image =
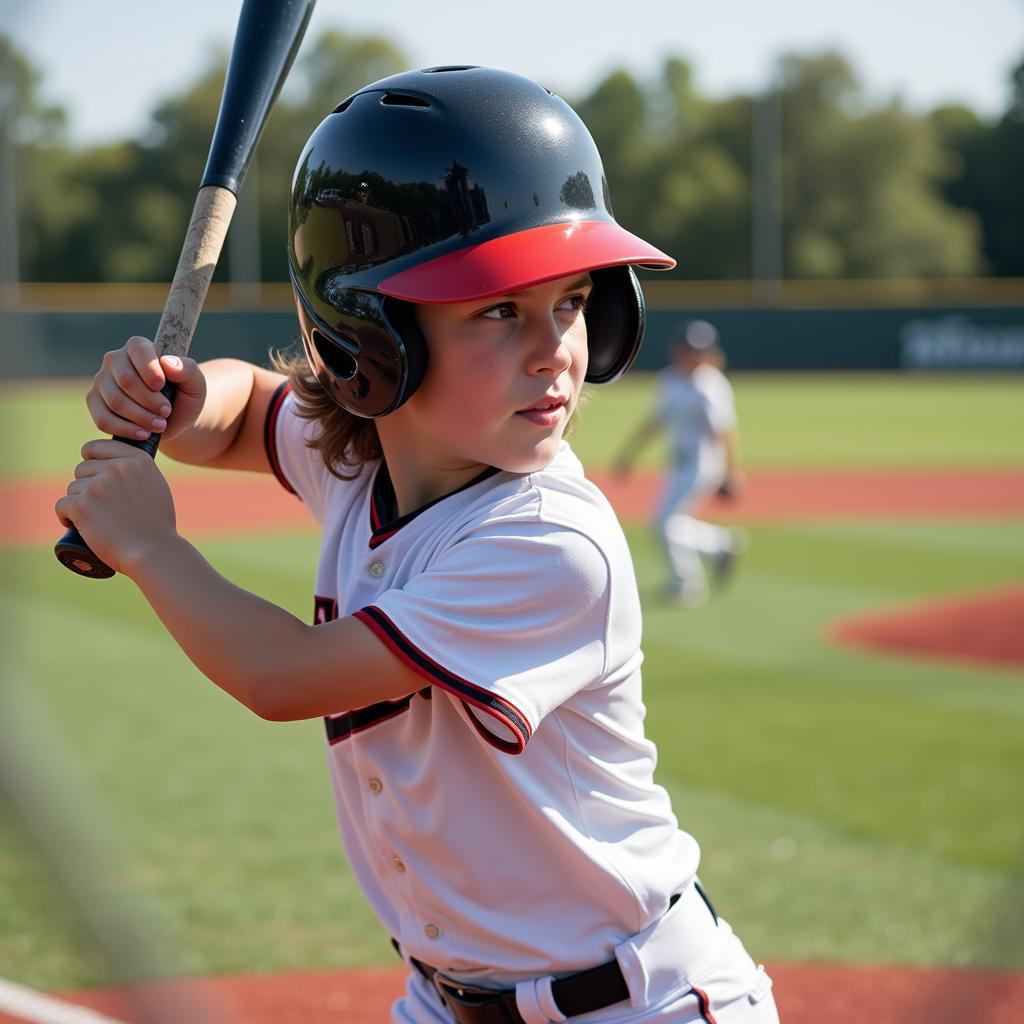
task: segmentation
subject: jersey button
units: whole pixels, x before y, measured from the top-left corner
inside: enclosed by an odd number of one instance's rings
[[[370,564],[368,571],[373,578],[380,578],[383,574],[385,568],[383,562],[377,560]]]
[[[371,793],[377,795],[381,793],[383,788],[383,785],[380,779],[376,777],[371,777],[368,781],[368,787]]]
[[[429,923],[424,927],[424,932],[427,938],[431,940],[437,940],[441,935],[441,931],[440,927],[433,923]]]
[[[401,872],[405,872],[406,868],[404,863],[398,855],[394,855],[392,859],[392,864],[396,871]]]

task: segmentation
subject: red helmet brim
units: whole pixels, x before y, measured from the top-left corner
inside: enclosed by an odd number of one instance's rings
[[[676,261],[653,246],[608,220],[588,221],[581,220],[546,225],[499,237],[446,254],[386,278],[376,287],[379,292],[406,301],[420,303],[447,303],[469,301],[510,293],[565,276],[613,266],[634,265],[651,269],[671,269]]]

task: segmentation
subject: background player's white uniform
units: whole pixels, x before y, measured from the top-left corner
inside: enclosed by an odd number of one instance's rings
[[[697,519],[693,514],[696,508],[719,489],[727,474],[727,450],[723,436],[736,430],[737,420],[732,387],[725,375],[714,365],[704,361],[689,373],[673,365],[659,372],[659,393],[653,417],[666,431],[669,439],[671,462],[656,522],[676,584],[675,592],[687,602],[699,603],[707,596],[708,586],[702,556],[714,560],[731,555],[737,539],[730,529]]]
[[[550,466],[529,476],[489,470],[462,489],[399,519],[385,466],[372,461],[351,481],[334,478],[303,439],[315,426],[298,418],[283,390],[272,405],[267,433],[270,461],[281,480],[301,497],[324,528],[315,597],[318,622],[354,613],[425,679],[421,692],[359,710],[340,707],[326,722],[330,774],[348,862],[378,917],[408,957],[439,968],[460,981],[515,990],[519,1011],[530,1024],[564,1019],[548,1004],[550,979],[618,959],[632,999],[575,1019],[599,1022],[698,1021],[722,1010],[720,1021],[776,1021],[768,977],[754,965],[725,922],[718,923],[693,884],[700,854],[695,839],[679,829],[666,792],[652,780],[656,751],[644,735],[641,689],[640,610],[628,548],[614,514],[565,443]],[[406,997],[394,1008],[394,1021],[437,1024],[451,1020],[430,983],[412,970]]]

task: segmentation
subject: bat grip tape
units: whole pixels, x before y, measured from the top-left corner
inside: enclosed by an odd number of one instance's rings
[[[117,436],[114,439],[145,451],[150,457],[154,459],[162,436],[158,433],[151,433],[149,437],[143,440]],[[175,383],[168,381],[160,391],[173,407],[177,387]]]

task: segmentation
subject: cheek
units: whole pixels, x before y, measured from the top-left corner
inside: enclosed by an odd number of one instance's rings
[[[588,339],[585,320],[581,315],[567,333],[566,340],[572,355],[572,366],[570,370],[573,379],[581,383],[585,377],[589,363],[589,352]]]
[[[493,358],[489,358],[469,345],[444,344],[437,346],[430,351],[428,367],[425,379],[414,399],[418,397],[423,404],[437,411],[443,419],[455,408],[464,411],[493,407],[494,403],[488,396],[493,393],[496,381],[501,378]]]

